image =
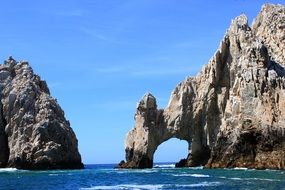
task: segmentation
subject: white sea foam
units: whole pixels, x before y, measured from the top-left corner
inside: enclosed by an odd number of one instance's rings
[[[240,167],[236,167],[232,169],[236,170],[248,170],[248,168]]]
[[[146,169],[142,170],[136,170],[133,172],[140,173],[154,173],[159,172],[157,170],[149,169]]]
[[[248,180],[252,181],[253,180],[268,181],[280,181],[282,180],[275,179],[261,178],[230,178],[228,179],[237,180]]]
[[[116,173],[120,174],[129,173],[154,173],[158,172],[158,170],[152,169],[136,169],[138,170],[134,169],[130,169],[132,170],[116,170]]]
[[[1,167],[0,172],[14,172],[19,170],[15,168],[14,168],[2,168]]]
[[[214,186],[218,186],[222,184],[221,182],[203,182],[194,184],[181,185],[177,185],[177,187],[207,187]]]
[[[155,168],[175,168],[175,164],[158,164],[153,167]]]
[[[193,174],[190,176],[195,177],[211,177],[209,175],[197,174]]]
[[[149,184],[143,185],[129,184],[125,184],[109,186],[95,186],[88,188],[79,188],[82,190],[95,190],[99,189],[104,190],[110,190],[108,189],[119,190],[129,189],[136,190],[158,190],[164,188],[171,187],[175,186],[177,188],[182,187],[180,188],[199,187],[205,187],[216,186],[221,185],[221,182],[200,182],[202,183],[188,184],[175,185],[171,184],[157,184],[153,185]]]
[[[49,174],[49,176],[59,176],[59,174]]]
[[[230,178],[228,179],[237,180],[244,180],[241,178]]]
[[[196,177],[200,178],[207,177],[211,177],[209,175],[199,174],[173,174],[173,176],[182,177]]]
[[[81,190],[95,190],[99,189],[106,190],[112,189],[119,190],[129,189],[138,190],[154,190],[163,189],[161,188],[165,185],[159,184],[152,185],[148,184],[144,185],[128,184],[120,184],[122,185],[106,186],[95,186],[88,188],[81,188]]]
[[[194,170],[199,169],[203,169],[205,167],[201,166],[196,166],[198,167],[190,167],[188,168]]]

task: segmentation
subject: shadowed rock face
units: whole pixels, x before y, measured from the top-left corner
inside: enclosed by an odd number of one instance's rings
[[[65,119],[63,110],[61,109],[56,100],[51,97],[46,82],[41,80],[40,77],[34,74],[32,69],[27,62],[17,62],[11,57],[0,66],[0,155],[0,167],[12,167],[24,169],[38,169],[83,168],[80,155],[77,146],[77,140],[73,131],[70,127],[69,121]]]
[[[162,110],[157,109],[155,98],[149,93],[144,96],[138,105],[135,117],[135,126],[128,134],[125,142],[126,152],[126,162],[122,162],[119,166],[123,168],[148,168],[153,166],[153,154],[159,145],[170,138],[176,138],[186,140],[189,144],[189,154],[186,160],[182,160],[178,165],[191,166],[204,165],[208,167],[241,167],[285,169],[285,71],[284,47],[285,41],[285,6],[265,4],[251,28],[248,24],[247,17],[242,15],[233,20],[222,41],[219,48],[209,62],[196,77],[190,77],[178,85],[172,93],[168,106]]]

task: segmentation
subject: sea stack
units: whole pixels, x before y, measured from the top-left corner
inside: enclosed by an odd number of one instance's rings
[[[221,42],[219,48],[210,60],[195,77],[188,77],[175,88],[171,95],[168,106],[164,109],[157,109],[155,97],[148,92],[138,104],[135,116],[135,126],[127,135],[125,142],[126,162],[120,162],[119,168],[151,168],[153,164],[153,155],[160,144],[171,138],[177,138],[187,141],[189,145],[189,156],[176,165],[179,166],[198,166],[202,165],[209,168],[240,167],[263,169],[285,169],[285,33],[285,5],[264,4],[256,19],[250,28],[246,15],[241,15],[234,19]]]
[[[41,80],[39,76],[34,73],[32,69],[26,61],[17,62],[10,56],[0,67],[0,157],[0,167],[11,167],[21,169],[30,169],[34,170],[43,169],[78,169],[83,167],[78,149],[77,140],[73,131],[70,127],[70,123],[65,119],[63,111],[55,99],[51,97],[49,89],[45,81]]]

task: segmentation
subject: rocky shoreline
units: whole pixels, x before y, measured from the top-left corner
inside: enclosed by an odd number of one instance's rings
[[[180,167],[187,166],[198,166],[202,165],[209,168],[240,167],[263,169],[285,169],[285,21],[285,5],[265,4],[256,18],[252,26],[248,25],[247,17],[243,14],[234,19],[221,42],[220,46],[214,55],[197,76],[187,78],[176,87],[172,93],[168,106],[164,109],[158,109],[155,97],[149,93],[145,94],[138,104],[135,116],[135,126],[127,135],[125,142],[126,161],[121,162],[117,167],[124,168],[153,168],[153,155],[160,144],[171,138],[176,138],[187,141],[189,145],[189,156],[176,165]]]

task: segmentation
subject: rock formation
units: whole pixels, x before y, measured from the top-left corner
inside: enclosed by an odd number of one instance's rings
[[[83,168],[80,155],[77,146],[77,140],[73,131],[70,127],[69,121],[65,119],[63,110],[61,109],[56,100],[51,97],[49,90],[45,81],[41,80],[40,77],[34,74],[32,69],[26,61],[17,62],[11,57],[0,66],[0,157],[0,167],[13,167],[23,169],[48,169]]]
[[[119,168],[150,168],[153,164],[153,155],[159,145],[170,138],[175,138],[186,140],[189,145],[189,154],[186,160],[182,160],[178,165],[191,166],[203,165],[210,168],[221,167],[237,167],[285,169],[285,47],[285,6],[279,5],[265,4],[251,28],[248,24],[247,17],[242,15],[233,20],[231,25],[220,44],[219,48],[209,62],[196,77],[188,77],[173,90],[168,106],[164,109],[157,109],[156,100],[152,94],[146,94],[138,104],[135,116],[135,126],[128,134],[125,142],[126,162],[120,162]]]

